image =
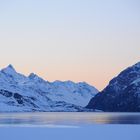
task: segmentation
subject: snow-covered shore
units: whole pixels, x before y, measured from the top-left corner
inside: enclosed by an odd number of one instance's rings
[[[70,126],[72,127],[66,126],[60,126],[62,125],[57,126],[53,125],[55,126],[37,127],[32,127],[24,126],[20,127],[16,126],[12,127],[7,126],[5,127],[0,127],[0,136],[2,140],[91,140],[89,139],[94,140],[138,140],[140,139],[140,135],[139,131],[140,129],[140,125],[106,125],[108,124],[102,125],[98,125],[94,124],[96,125],[82,127]]]

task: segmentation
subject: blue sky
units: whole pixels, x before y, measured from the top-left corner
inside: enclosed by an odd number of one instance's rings
[[[4,1],[0,0],[0,68],[4,67],[10,63],[14,65],[17,70],[27,75],[32,71],[43,77],[47,80],[52,81],[57,79],[62,80],[85,81],[101,89],[107,85],[108,81],[126,67],[140,61],[139,49],[140,43],[140,0],[72,0],[68,1],[64,0],[26,0],[22,1],[16,0],[6,0]]]

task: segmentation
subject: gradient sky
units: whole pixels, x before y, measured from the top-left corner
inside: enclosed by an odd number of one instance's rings
[[[85,81],[95,86],[100,90],[104,88],[113,77],[125,68],[139,61],[140,61],[140,0],[0,0],[0,68],[2,68],[9,64],[13,64],[17,71],[27,75],[32,72],[37,74],[45,79],[49,81],[60,80],[72,80],[76,82],[81,81]]]

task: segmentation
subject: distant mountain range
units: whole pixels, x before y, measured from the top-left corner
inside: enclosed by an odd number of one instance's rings
[[[5,68],[0,71],[0,112],[22,112],[43,111],[67,111],[65,112],[72,111],[88,111],[84,107],[87,105],[91,98],[95,96],[98,92],[98,90],[92,86],[91,86],[84,82],[76,83],[69,81],[62,82],[62,81],[49,82],[44,80],[35,74],[32,73],[27,77],[21,74],[16,72],[16,71],[11,64],[9,66]]]
[[[60,81],[50,82],[46,81],[32,72],[29,76],[25,76],[21,74],[16,72],[16,71],[11,64],[6,68],[2,69],[0,72],[0,112],[28,112],[39,111],[44,112],[55,111],[69,112],[90,111],[94,111],[99,110],[107,112],[140,112],[140,62],[128,68],[123,71],[116,77],[111,80],[108,85],[103,91],[99,92],[95,87],[91,86],[84,82],[76,83],[69,81],[63,81],[65,82]]]
[[[132,66],[121,72],[118,76],[111,80],[109,84],[104,90],[100,92],[94,97],[91,100],[87,106],[88,109],[94,109],[111,112],[140,112],[140,62]]]

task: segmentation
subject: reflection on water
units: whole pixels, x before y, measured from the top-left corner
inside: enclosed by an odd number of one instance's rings
[[[20,126],[25,125],[44,126],[48,125],[52,126],[54,125],[73,126],[91,125],[98,124],[140,124],[140,113],[84,113],[63,113],[57,112],[59,113],[12,113],[0,114],[0,124],[1,126],[6,125],[10,125],[10,126],[14,125],[18,125]]]

